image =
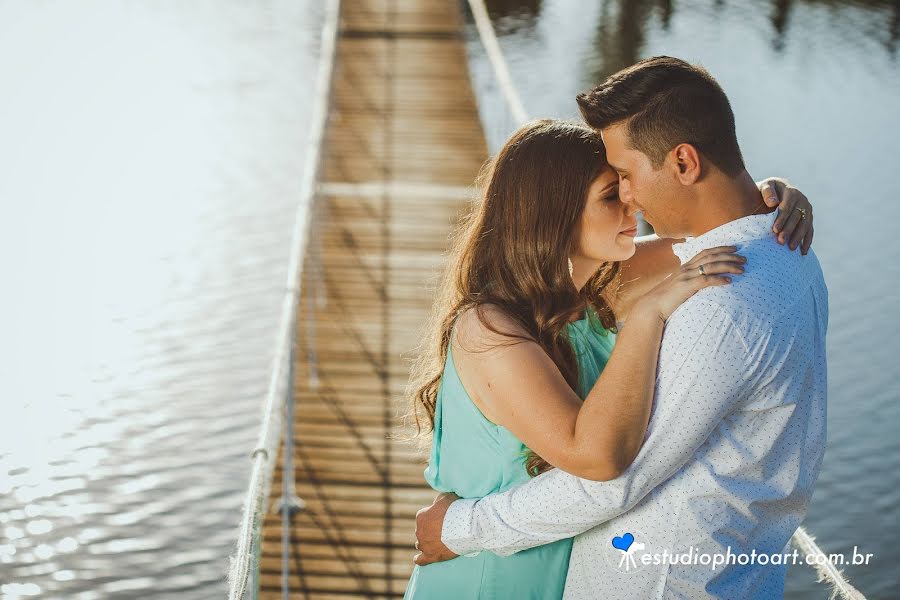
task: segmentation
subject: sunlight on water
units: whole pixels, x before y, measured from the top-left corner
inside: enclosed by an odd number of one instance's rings
[[[268,375],[303,156],[307,106],[321,16],[317,3],[278,1],[255,5],[228,0],[211,4],[177,2],[130,3],[90,0],[77,3],[0,1],[0,164],[4,165],[0,185],[0,270],[5,276],[0,326],[0,404],[0,597],[99,598],[165,597],[220,598],[232,546]]]

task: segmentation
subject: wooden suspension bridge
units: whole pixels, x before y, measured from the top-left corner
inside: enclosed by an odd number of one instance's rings
[[[401,598],[413,567],[414,513],[436,496],[422,478],[426,460],[407,444],[386,437],[398,427],[412,351],[431,306],[427,285],[443,265],[449,233],[466,205],[475,176],[488,155],[469,76],[459,3],[442,0],[406,0],[399,2],[344,0],[341,6],[331,102],[324,139],[319,193],[306,256],[296,330],[293,379],[295,405],[294,444],[295,488],[306,507],[292,516],[289,559],[291,599]],[[259,573],[260,598],[282,598],[282,513],[269,511],[264,518]],[[280,499],[284,457],[282,444],[269,495]]]

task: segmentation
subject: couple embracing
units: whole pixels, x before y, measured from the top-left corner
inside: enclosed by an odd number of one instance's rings
[[[783,554],[806,512],[825,451],[827,290],[818,260],[810,248],[813,233],[811,205],[801,193],[775,178],[757,184],[745,168],[728,99],[713,77],[702,68],[671,57],[653,57],[619,72],[577,99],[587,125],[549,120],[531,121],[515,133],[482,172],[481,198],[456,235],[447,273],[436,298],[431,345],[413,370],[412,398],[420,430],[431,445],[425,480],[441,494],[416,516],[416,565],[406,590],[406,599],[770,599],[783,597],[786,566],[777,560],[750,564],[720,557]],[[637,211],[653,226],[656,235],[637,237]],[[712,556],[714,565],[672,560],[672,556]]]

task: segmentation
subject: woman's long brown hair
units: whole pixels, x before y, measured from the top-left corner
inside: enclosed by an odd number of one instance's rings
[[[476,183],[480,193],[452,237],[449,259],[436,293],[433,306],[411,374],[407,392],[411,406],[404,418],[415,423],[420,449],[429,443],[433,430],[438,391],[447,356],[453,323],[458,315],[473,306],[485,327],[510,339],[535,341],[547,352],[573,390],[578,393],[579,370],[573,348],[568,340],[566,326],[572,314],[589,306],[595,310],[605,328],[615,331],[615,315],[602,294],[618,273],[619,263],[605,263],[579,291],[568,272],[568,260],[585,205],[589,187],[607,165],[605,151],[600,134],[578,123],[540,119],[524,125],[483,168]],[[485,319],[480,308],[486,304],[494,304],[517,321],[528,334],[527,338],[495,330]],[[525,467],[532,477],[553,467],[530,449]],[[423,420],[429,425],[423,432]]]

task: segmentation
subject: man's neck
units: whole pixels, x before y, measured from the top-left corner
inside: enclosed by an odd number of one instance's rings
[[[745,170],[733,179],[720,171],[710,177],[696,203],[697,211],[689,236],[696,237],[727,223],[754,214],[764,214],[773,212],[776,208],[767,206],[763,201],[761,193],[749,173]]]

